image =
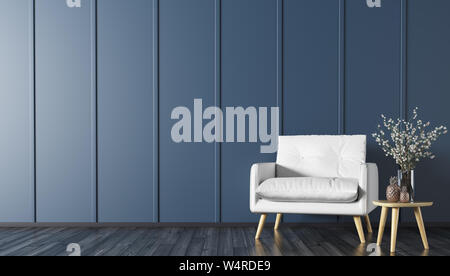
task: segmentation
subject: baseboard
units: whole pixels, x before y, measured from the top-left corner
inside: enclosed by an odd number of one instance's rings
[[[63,228],[131,228],[129,227],[138,228],[216,228],[239,227],[256,227],[258,223],[253,223],[0,223],[0,228],[50,228],[54,227]],[[283,227],[338,227],[354,227],[354,223],[350,222],[346,223],[282,223]],[[429,222],[431,223],[426,223],[427,227],[450,227],[450,222]],[[411,222],[400,223],[400,227],[417,227],[416,223]],[[378,223],[373,222],[372,224],[374,228],[378,228]],[[275,223],[267,223],[266,226],[273,226]]]
[[[247,227],[251,227],[256,225],[258,223],[194,223],[190,222],[188,223],[0,223],[0,228],[12,228],[35,227],[53,227],[76,228],[124,228],[128,227],[147,228],[163,228],[186,227]]]

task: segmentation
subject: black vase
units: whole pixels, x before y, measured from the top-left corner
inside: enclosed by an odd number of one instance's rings
[[[401,170],[399,170],[399,178],[400,186],[402,187],[406,187],[410,196],[410,201],[414,203],[415,193],[414,172],[414,170],[407,171],[405,172]]]

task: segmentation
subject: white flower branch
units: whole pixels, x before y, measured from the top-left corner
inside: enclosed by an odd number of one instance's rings
[[[438,127],[431,131],[427,132],[427,128],[430,126],[430,122],[425,123],[421,120],[418,120],[418,108],[413,109],[413,116],[411,121],[407,121],[399,119],[395,120],[390,118],[389,119],[384,115],[380,115],[383,120],[383,126],[378,124],[378,132],[372,135],[377,143],[380,145],[386,156],[391,156],[401,168],[403,172],[414,170],[417,165],[422,159],[427,158],[434,159],[435,155],[431,151],[432,143],[436,141],[442,135],[447,134],[447,127],[443,126]],[[386,132],[390,134],[388,139],[386,136]]]

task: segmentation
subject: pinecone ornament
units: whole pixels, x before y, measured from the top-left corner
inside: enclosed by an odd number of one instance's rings
[[[407,186],[403,186],[401,189],[400,198],[400,202],[403,203],[409,203],[410,201],[410,195],[408,191],[408,187]]]
[[[398,185],[398,178],[396,177],[391,177],[390,181],[390,185],[387,188],[386,193],[386,197],[389,202],[398,202],[400,199],[401,190],[399,186]]]

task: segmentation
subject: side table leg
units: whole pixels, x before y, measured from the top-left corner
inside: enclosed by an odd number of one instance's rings
[[[373,230],[371,224],[369,215],[367,215],[366,214],[365,219],[367,227],[368,234],[369,233],[373,233]]]
[[[388,208],[386,207],[382,207],[381,216],[380,220],[378,236],[377,243],[378,246],[381,246],[382,241],[384,233],[386,222],[388,214]]]
[[[396,243],[398,227],[399,215],[400,209],[398,208],[392,208],[392,221],[391,240],[391,253],[395,253],[396,249]]]
[[[429,250],[429,246],[428,242],[425,228],[423,220],[422,212],[420,207],[416,207],[418,208],[414,208],[414,211],[416,219],[421,236],[425,250]]]

